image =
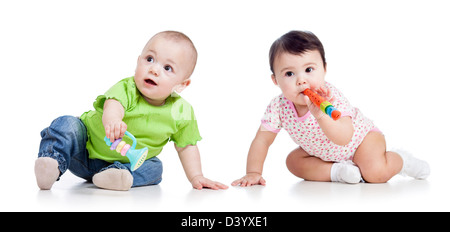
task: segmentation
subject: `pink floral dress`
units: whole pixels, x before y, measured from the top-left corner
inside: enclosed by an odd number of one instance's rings
[[[263,126],[268,130],[277,133],[283,128],[286,130],[295,143],[299,145],[302,149],[312,156],[318,157],[325,161],[331,161],[336,162],[348,160],[352,160],[356,150],[363,140],[366,135],[371,131],[379,131],[375,126],[373,122],[362,114],[359,109],[352,106],[339,90],[327,82],[326,86],[331,90],[334,97],[333,105],[342,113],[342,117],[348,116],[352,118],[354,128],[354,132],[351,140],[348,144],[343,146],[337,145],[327,138],[314,117],[309,111],[305,115],[298,117],[296,110],[292,102],[285,98],[283,94],[273,98],[268,106],[264,115],[261,121]]]

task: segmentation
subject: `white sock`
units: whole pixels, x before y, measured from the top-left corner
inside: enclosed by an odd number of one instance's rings
[[[359,168],[351,161],[341,161],[343,162],[338,162],[333,164],[331,169],[331,173],[330,177],[332,182],[353,183],[359,183],[361,180],[361,174]]]
[[[56,181],[58,179],[60,172],[58,167],[58,163],[55,159],[48,157],[39,157],[35,162],[35,175],[38,187],[42,190],[49,190]]]
[[[402,169],[399,174],[404,175],[405,175],[418,179],[426,179],[430,174],[430,169],[429,164],[425,161],[416,158],[412,156],[412,154],[402,149],[393,149],[392,151],[397,153],[400,155],[403,160],[403,165]]]
[[[126,191],[130,189],[133,183],[133,177],[129,171],[124,169],[110,168],[108,169],[98,173],[93,176],[93,182],[97,187],[105,189],[122,191]]]

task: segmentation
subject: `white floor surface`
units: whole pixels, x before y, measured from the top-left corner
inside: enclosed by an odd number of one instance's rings
[[[4,188],[0,199],[1,211],[177,211],[212,211],[216,212],[243,211],[415,211],[450,211],[450,188],[444,171],[439,170],[439,165],[432,163],[434,167],[432,175],[428,180],[416,180],[407,177],[397,176],[384,184],[372,184],[362,183],[353,185],[337,183],[303,181],[293,176],[286,170],[276,166],[282,163],[274,162],[265,166],[267,186],[254,186],[246,188],[238,187],[231,187],[226,190],[196,190],[191,188],[182,171],[174,151],[174,157],[168,160],[161,158],[167,167],[163,175],[163,181],[160,185],[134,188],[126,192],[102,190],[68,172],[48,191],[42,191],[37,188],[32,171],[32,162],[26,161],[23,166],[27,175],[18,180],[14,179],[3,181],[3,186],[14,186],[10,188]],[[235,171],[231,168],[217,168],[222,171],[229,169],[230,176],[222,174],[209,176],[210,178],[221,181],[229,185],[233,179],[238,178],[243,172]],[[167,157],[170,154],[161,154]]]

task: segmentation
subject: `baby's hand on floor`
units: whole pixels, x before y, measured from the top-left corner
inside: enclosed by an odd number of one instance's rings
[[[221,183],[210,180],[209,179],[202,176],[195,176],[191,181],[192,186],[196,189],[201,190],[203,187],[208,188],[215,190],[222,189],[226,189],[229,187]]]
[[[266,181],[264,179],[261,174],[257,173],[249,173],[240,179],[234,181],[231,185],[234,186],[240,185],[242,187],[246,187],[259,184],[264,186],[266,185]]]
[[[122,121],[110,121],[112,122],[105,123],[104,128],[105,126],[105,131],[107,138],[109,138],[111,142],[113,142],[118,139],[124,137],[125,133],[127,129],[127,124]]]

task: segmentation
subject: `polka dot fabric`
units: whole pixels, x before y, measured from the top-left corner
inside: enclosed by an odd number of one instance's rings
[[[334,97],[333,105],[342,112],[342,117],[348,116],[352,118],[354,129],[354,133],[350,143],[344,146],[337,145],[328,139],[320,127],[317,121],[310,112],[300,117],[299,118],[292,102],[285,98],[283,94],[276,97],[269,104],[261,121],[263,126],[272,132],[277,133],[283,128],[285,129],[296,144],[297,144],[310,155],[318,157],[325,161],[339,162],[340,161],[351,160],[356,150],[363,140],[367,133],[375,128],[373,122],[362,114],[358,108],[352,107],[348,101],[335,87],[328,83],[325,85],[331,90]]]

